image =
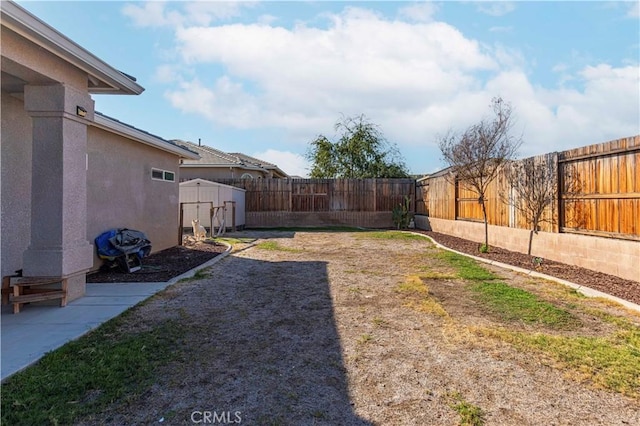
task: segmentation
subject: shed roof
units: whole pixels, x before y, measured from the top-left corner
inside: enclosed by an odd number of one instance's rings
[[[235,190],[246,192],[246,189],[241,188],[213,181],[203,179],[199,178],[194,179],[185,181],[179,183],[180,186],[188,187],[200,184],[200,185],[205,186],[214,187],[212,186],[229,188]]]

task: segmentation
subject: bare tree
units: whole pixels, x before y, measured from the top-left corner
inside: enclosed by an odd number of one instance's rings
[[[558,192],[557,165],[550,154],[541,158],[530,158],[509,163],[505,167],[505,177],[511,189],[508,193],[501,193],[501,200],[514,207],[525,219],[530,228],[528,247],[528,255],[531,256],[533,235],[538,233],[540,224],[545,222],[555,223],[554,215],[545,215],[545,211],[557,200]]]
[[[483,215],[485,230],[485,239],[484,248],[488,250],[488,223],[485,196],[490,183],[496,178],[499,169],[506,162],[514,158],[522,142],[521,138],[516,138],[509,134],[513,125],[511,105],[499,97],[492,99],[491,108],[496,116],[491,120],[483,119],[478,123],[471,126],[460,136],[450,133],[439,140],[439,146],[445,160],[452,169],[453,176],[478,193]]]

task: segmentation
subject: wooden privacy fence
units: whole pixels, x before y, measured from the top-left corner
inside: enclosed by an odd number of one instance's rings
[[[375,228],[393,227],[392,210],[403,202],[406,195],[411,199],[410,209],[414,208],[415,181],[411,179],[219,179],[218,182],[245,189],[245,215],[247,227],[313,226],[357,226]]]
[[[551,232],[570,232],[626,239],[640,240],[640,135],[599,144],[535,157],[523,161],[532,161],[544,163],[554,170],[557,181],[553,183],[557,188],[553,203],[545,210],[540,230]],[[477,193],[449,174],[446,169],[416,182],[416,213],[436,218],[454,220],[483,221],[483,216]],[[530,225],[522,214],[505,199],[515,196],[502,169],[488,189],[485,199],[489,224],[493,225],[529,229]]]
[[[361,212],[390,212],[399,204],[403,202],[406,195],[410,197],[412,210],[414,205],[415,181],[411,179],[217,179],[217,182],[245,189],[245,206],[246,212],[274,212],[278,211],[293,212],[336,212],[340,211]]]

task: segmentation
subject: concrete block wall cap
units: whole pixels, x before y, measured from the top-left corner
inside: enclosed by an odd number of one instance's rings
[[[634,303],[600,291],[565,280],[535,271],[522,268],[464,253],[454,250],[442,245],[429,236],[421,233],[411,232],[413,234],[422,236],[428,239],[437,247],[485,263],[508,269],[538,278],[541,278],[559,283],[574,289],[586,296],[591,297],[601,297],[616,302],[629,309],[640,312],[640,305]]]

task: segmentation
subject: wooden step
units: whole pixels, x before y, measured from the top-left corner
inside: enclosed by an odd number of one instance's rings
[[[32,292],[18,296],[11,296],[11,303],[26,303],[40,301],[57,299],[66,297],[66,292],[62,290],[56,290],[52,289],[49,291],[42,291]]]

